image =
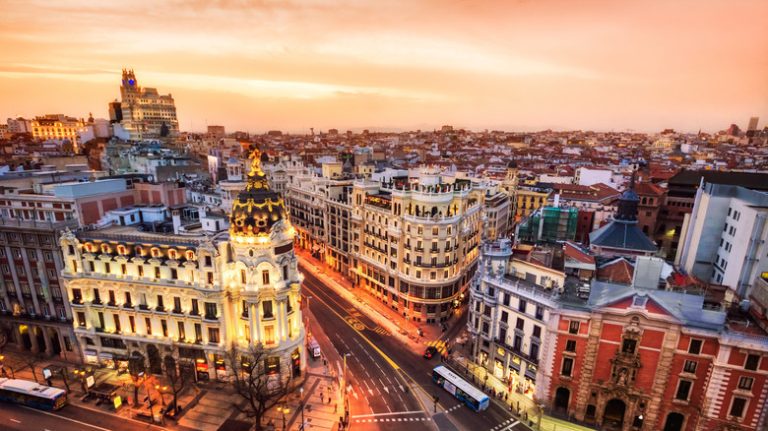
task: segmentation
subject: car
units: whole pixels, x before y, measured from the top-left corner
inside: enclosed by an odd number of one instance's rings
[[[428,346],[423,356],[423,358],[428,359],[430,359],[435,356],[438,352],[437,348],[433,346]]]

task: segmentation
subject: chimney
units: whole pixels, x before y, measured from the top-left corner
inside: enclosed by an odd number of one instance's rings
[[[178,209],[174,209],[173,211],[172,209],[172,216],[173,228],[174,234],[178,234],[181,226],[181,219],[180,212]]]

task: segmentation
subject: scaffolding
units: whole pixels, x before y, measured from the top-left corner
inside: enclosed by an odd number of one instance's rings
[[[578,209],[571,207],[559,207],[547,206],[537,210],[519,224],[517,230],[518,240],[522,242],[533,243],[554,243],[571,240],[575,240],[576,234],[578,215]]]

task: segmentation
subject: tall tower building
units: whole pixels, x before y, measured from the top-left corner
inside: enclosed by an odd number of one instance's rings
[[[174,99],[171,94],[165,95],[160,95],[156,88],[143,88],[139,86],[138,81],[132,69],[123,69],[122,74],[122,80],[120,89],[121,95],[120,109],[121,107],[120,123],[128,133],[131,140],[154,139],[178,136],[179,129]]]

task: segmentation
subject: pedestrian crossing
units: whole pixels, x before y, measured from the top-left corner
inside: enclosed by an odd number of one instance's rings
[[[378,325],[375,329],[374,327],[374,332],[381,335],[387,336],[391,335],[391,333],[385,329],[379,326]]]
[[[520,421],[513,418],[510,418],[505,421],[497,425],[490,429],[490,431],[507,431],[512,430],[512,428],[516,425],[520,423]]]
[[[429,417],[401,417],[397,418],[375,418],[355,419],[355,423],[364,423],[387,422],[420,422],[429,421],[433,420]]]
[[[442,340],[434,340],[427,343],[428,346],[432,346],[436,348],[441,355],[447,355],[447,350],[448,350],[446,342]]]

